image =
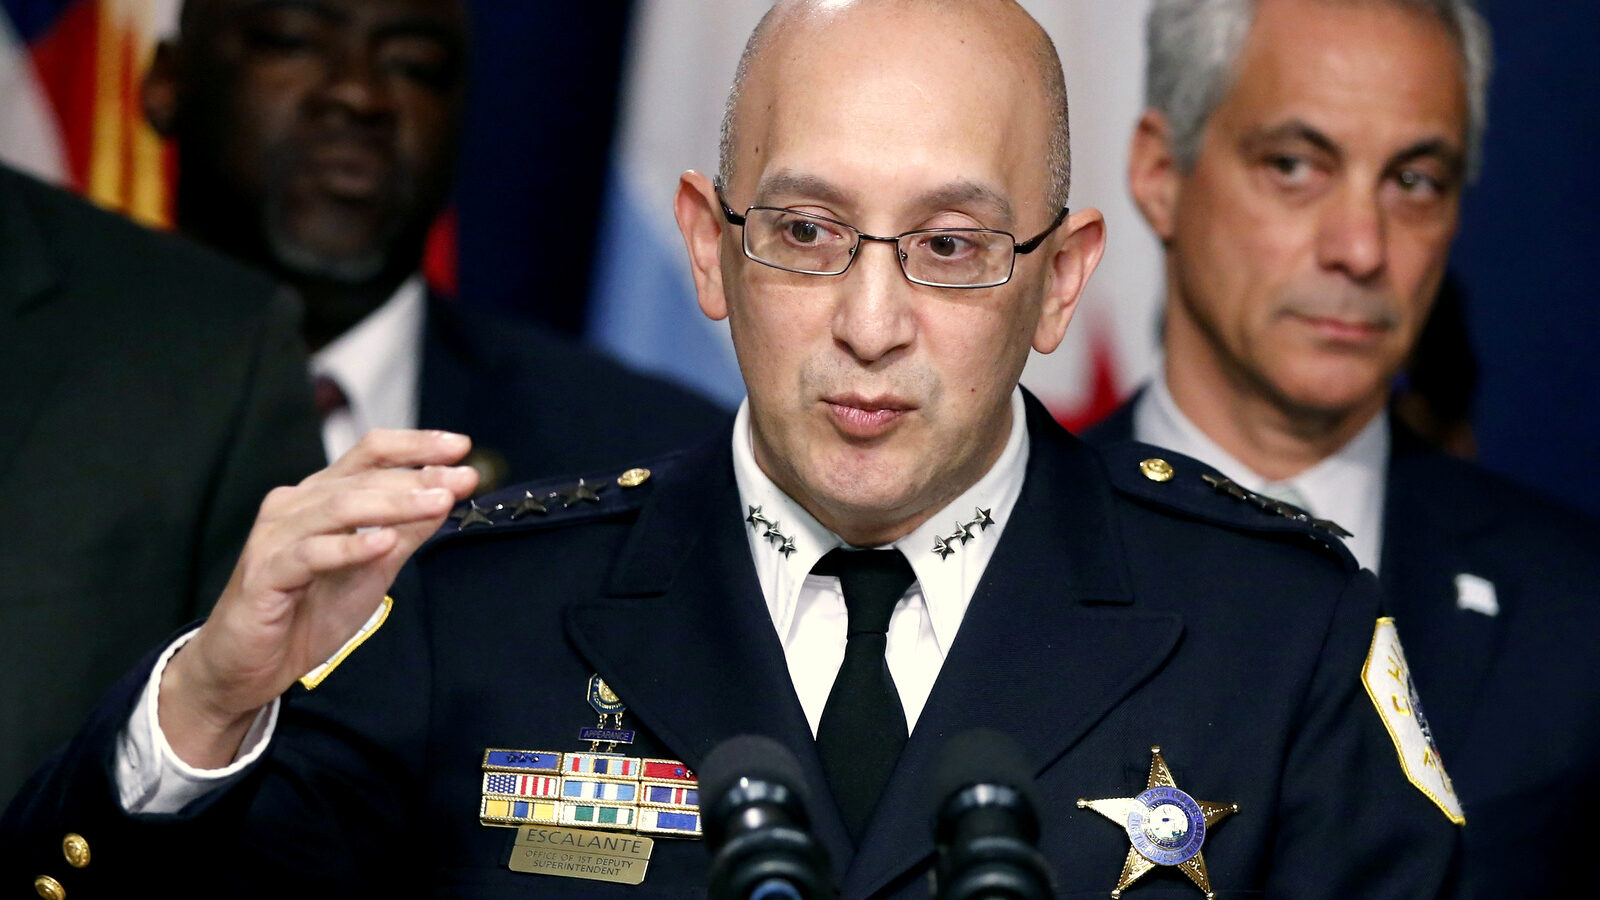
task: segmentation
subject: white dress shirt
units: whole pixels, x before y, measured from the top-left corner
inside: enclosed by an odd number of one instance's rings
[[[426,288],[421,275],[414,275],[403,282],[389,299],[311,357],[311,375],[331,377],[343,392],[348,404],[327,416],[322,425],[322,436],[327,458],[331,463],[350,449],[372,428],[405,429],[415,428],[419,417],[419,388],[425,308]]]
[[[912,731],[1022,488],[1029,451],[1023,403],[1019,388],[1011,398],[1012,423],[1006,444],[995,464],[970,488],[912,532],[889,545],[903,552],[917,577],[891,615],[885,655],[905,712],[908,732]],[[756,572],[800,702],[814,735],[844,654],[847,635],[847,613],[838,577],[809,574],[825,553],[846,544],[779,489],[758,466],[752,452],[747,400],[739,409],[734,425],[733,453],[736,482],[747,515],[754,506],[795,549],[783,554],[781,539],[764,537],[767,527],[745,522]],[[943,556],[934,551],[936,539],[950,538],[964,525],[980,518],[979,510],[986,511],[993,525],[970,527],[971,540],[952,543],[953,552]]]
[[[1029,450],[1021,390],[1011,396],[1012,424],[1000,458],[980,480],[913,532],[890,544],[904,553],[918,577],[892,613],[885,655],[906,714],[908,734],[916,723],[972,597],[1021,492]],[[758,580],[782,644],[795,688],[814,734],[843,656],[847,633],[847,615],[838,577],[810,575],[810,570],[825,553],[845,544],[784,493],[760,470],[752,454],[747,401],[736,416],[732,445],[736,482],[746,513],[758,506],[773,530],[793,542],[794,552],[782,553],[782,541],[765,536],[768,527],[745,524]],[[117,788],[124,809],[130,813],[171,813],[234,779],[263,753],[274,733],[280,701],[276,699],[260,712],[231,765],[219,770],[198,769],[181,762],[160,730],[157,708],[161,675],[172,655],[193,633],[179,638],[160,658],[129,721],[118,737],[115,762]],[[935,553],[936,539],[952,544],[953,553]],[[962,525],[972,537],[961,542]]]
[[[1299,505],[1316,517],[1332,520],[1354,535],[1344,541],[1362,567],[1377,572],[1380,559],[1390,435],[1387,411],[1379,414],[1338,451],[1291,478],[1274,482],[1256,473],[1222,449],[1179,409],[1166,383],[1164,372],[1157,372],[1132,411],[1134,439],[1173,450],[1209,464],[1245,488]]]

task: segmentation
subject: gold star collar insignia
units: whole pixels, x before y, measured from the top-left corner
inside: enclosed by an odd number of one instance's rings
[[[1152,761],[1146,790],[1135,797],[1077,801],[1077,807],[1092,809],[1125,829],[1131,843],[1119,882],[1109,895],[1120,899],[1124,890],[1157,866],[1177,866],[1210,900],[1216,896],[1211,888],[1201,848],[1208,830],[1218,821],[1238,811],[1238,804],[1197,801],[1177,787],[1158,747],[1151,747]]]

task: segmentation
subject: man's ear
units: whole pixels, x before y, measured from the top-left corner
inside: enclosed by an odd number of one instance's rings
[[[1171,238],[1180,184],[1181,174],[1172,143],[1170,124],[1162,113],[1148,109],[1141,117],[1133,137],[1130,149],[1128,174],[1130,191],[1136,204],[1156,235],[1165,243]]]
[[[701,173],[691,170],[682,174],[674,202],[675,217],[685,242],[700,307],[706,316],[714,320],[725,319],[728,313],[720,263],[723,216],[712,182]]]
[[[178,60],[179,50],[171,41],[162,41],[157,46],[149,69],[141,85],[141,101],[144,114],[151,127],[162,137],[173,137],[179,106],[180,82]]]
[[[1105,222],[1099,210],[1091,208],[1071,214],[1060,228],[1066,235],[1050,259],[1051,275],[1032,343],[1034,349],[1043,354],[1052,353],[1060,344],[1088,281],[1103,256],[1106,238]]]

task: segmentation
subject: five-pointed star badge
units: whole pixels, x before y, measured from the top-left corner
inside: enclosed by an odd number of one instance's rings
[[[1211,888],[1201,848],[1207,832],[1216,822],[1238,811],[1237,803],[1217,803],[1195,800],[1177,787],[1158,747],[1151,747],[1152,761],[1146,790],[1135,797],[1077,801],[1077,807],[1092,809],[1125,829],[1131,844],[1119,881],[1111,893],[1111,898],[1120,898],[1124,890],[1157,866],[1177,866],[1210,900],[1216,896]]]
[[[492,521],[484,510],[473,501],[469,501],[469,506],[462,510],[457,510],[462,514],[458,517],[458,532],[474,525],[491,525]]]
[[[561,493],[562,508],[567,508],[580,501],[587,501],[593,503],[599,503],[598,491],[604,489],[604,484],[597,488],[589,486],[584,479],[580,479],[578,483],[572,490]]]
[[[529,491],[525,491],[525,498],[517,503],[510,516],[511,520],[516,520],[530,513],[547,514],[548,510],[546,505]]]

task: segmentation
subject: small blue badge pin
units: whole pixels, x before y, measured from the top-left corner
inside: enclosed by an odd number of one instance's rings
[[[599,752],[599,744],[607,744],[606,752],[613,752],[618,744],[633,744],[636,734],[634,730],[622,728],[622,719],[627,707],[598,674],[594,674],[589,679],[587,693],[588,702],[598,715],[598,725],[579,729],[579,740],[591,742],[591,752]]]

